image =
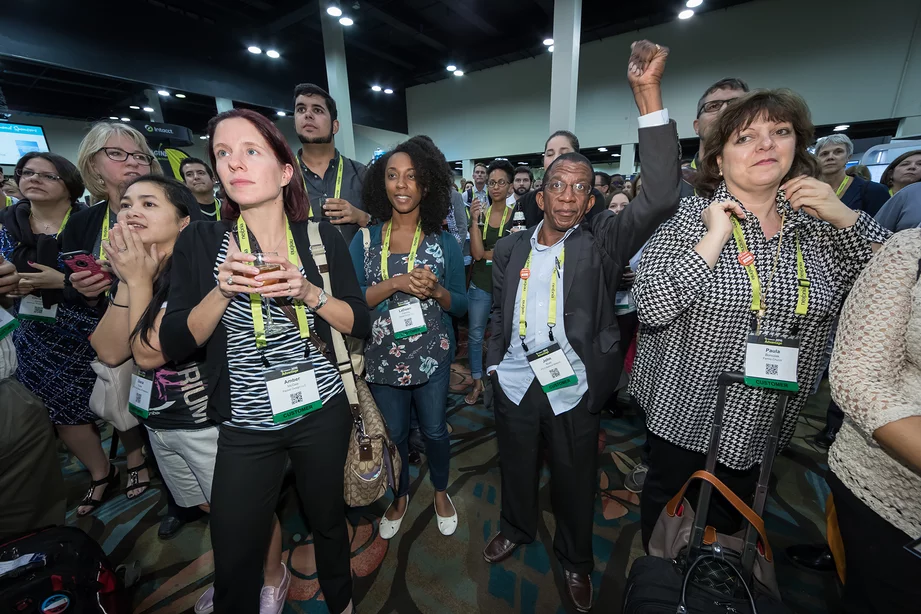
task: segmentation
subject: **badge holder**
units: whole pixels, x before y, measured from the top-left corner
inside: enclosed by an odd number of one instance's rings
[[[391,307],[389,311],[395,339],[401,339],[424,333],[427,329],[420,301],[415,297],[396,302],[394,307]]]
[[[30,295],[26,295],[20,302],[18,319],[42,322],[52,324],[56,321],[58,307],[57,303],[49,308],[44,308],[43,301],[40,296]]]
[[[131,386],[129,397],[128,409],[130,413],[140,418],[145,419],[149,418],[149,412],[153,386],[153,380],[149,377],[147,372],[136,369],[132,375]]]
[[[17,318],[13,317],[9,312],[2,308],[0,308],[0,340],[4,339],[20,326],[20,323]]]

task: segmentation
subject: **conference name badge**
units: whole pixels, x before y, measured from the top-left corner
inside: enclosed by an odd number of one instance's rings
[[[150,399],[152,394],[153,382],[147,373],[136,369],[132,376],[128,407],[130,413],[140,418],[145,419],[149,418]]]
[[[396,302],[395,306],[391,307],[389,311],[395,339],[401,339],[426,332],[427,328],[422,310],[421,303],[418,298],[413,297],[409,299]]]
[[[40,296],[28,295],[22,298],[19,308],[19,319],[50,323],[56,322],[58,305],[52,305],[49,309],[44,308],[43,301]]]
[[[322,407],[315,374],[309,363],[298,363],[292,367],[268,371],[264,374],[273,416],[273,423],[279,424],[310,413]]]
[[[764,335],[749,334],[747,344],[744,382],[749,386],[779,390],[787,392],[799,392],[797,377],[799,346],[799,340],[794,338],[772,337]]]
[[[4,339],[14,331],[19,325],[19,321],[4,309],[0,308],[0,340]]]
[[[528,355],[527,359],[544,392],[547,393],[578,384],[578,380],[567,358],[558,343],[553,343],[545,348]]]

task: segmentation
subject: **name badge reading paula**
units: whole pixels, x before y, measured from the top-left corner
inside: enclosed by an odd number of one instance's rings
[[[131,386],[128,407],[130,413],[140,418],[145,419],[149,418],[150,399],[152,394],[153,382],[146,372],[137,370],[132,375]]]
[[[799,346],[799,339],[749,334],[746,349],[745,375],[744,380],[745,384],[754,387],[774,389],[789,392],[799,392],[797,377]]]
[[[397,302],[389,311],[395,339],[401,339],[426,332],[427,328],[422,310],[421,303],[418,298],[415,297]]]
[[[315,374],[309,363],[300,363],[291,367],[264,372],[265,379],[273,416],[273,423],[279,424],[307,414],[320,409],[322,405]]]
[[[56,318],[58,306],[57,304],[53,305],[49,308],[44,308],[43,301],[40,296],[28,295],[22,298],[19,308],[19,319],[37,321],[47,323],[52,323],[56,322]]]
[[[553,343],[545,348],[528,355],[527,359],[544,392],[547,393],[578,384],[578,380],[567,358],[558,343]]]

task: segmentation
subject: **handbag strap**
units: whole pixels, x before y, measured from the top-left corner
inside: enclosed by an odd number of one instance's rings
[[[360,410],[357,386],[350,356],[343,336],[334,326],[330,326],[337,366],[344,386],[353,416],[360,416]],[[308,237],[312,256],[322,277],[324,289],[329,297],[333,296],[326,252],[319,230],[319,223],[312,221],[308,221]]]
[[[770,563],[773,558],[772,550],[768,541],[763,519],[759,516],[720,480],[714,474],[698,469],[688,480],[679,491],[668,503],[666,507],[666,512],[670,517],[674,517],[687,489],[694,480],[703,480],[713,485],[725,498],[755,529],[760,537],[765,549],[765,559]]]

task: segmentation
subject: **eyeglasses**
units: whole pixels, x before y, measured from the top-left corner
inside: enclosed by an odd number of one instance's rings
[[[38,179],[49,182],[57,181],[62,179],[60,176],[49,173],[36,172],[29,169],[19,169],[15,174],[21,179]]]
[[[499,179],[501,180],[491,180],[487,182],[487,186],[491,188],[496,187],[506,187],[510,184],[508,181]]]
[[[150,155],[138,152],[129,153],[120,148],[104,147],[97,151],[103,151],[109,159],[114,161],[123,162],[127,160],[129,156],[133,158],[138,163],[145,166],[150,166],[154,158]]]
[[[718,112],[730,103],[738,99],[737,97],[723,100],[715,100],[704,103],[698,110],[697,116],[699,117],[702,113],[706,113],[710,114]]]
[[[563,194],[569,186],[571,187],[574,193],[581,196],[590,193],[592,189],[592,184],[586,183],[582,183],[568,184],[562,181],[553,181],[545,185],[545,188],[550,192],[556,194]]]

